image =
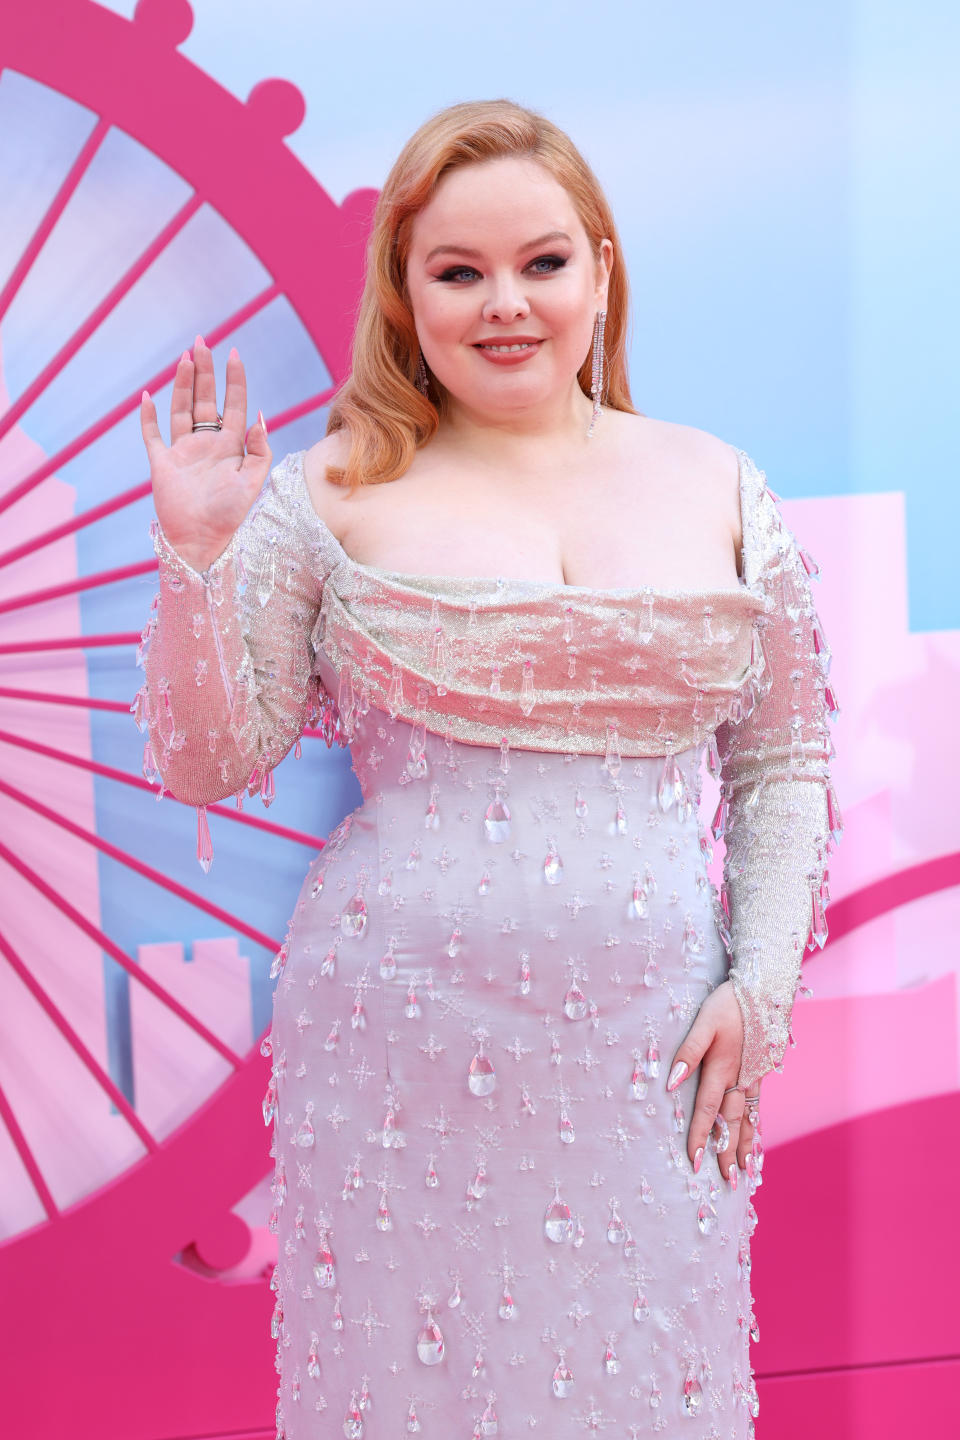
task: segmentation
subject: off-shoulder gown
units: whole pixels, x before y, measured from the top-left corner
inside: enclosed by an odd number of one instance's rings
[[[154,520],[161,588],[142,645],[146,678],[134,708],[147,737],[145,771],[198,810],[201,854],[207,846],[205,804],[243,790],[272,796],[273,770],[310,722],[350,749],[364,801],[335,828],[307,870],[274,971],[271,1076],[263,1113],[273,1128],[278,1440],[503,1437],[693,1435],[728,1440],[752,1436],[759,1403],[751,1363],[750,1245],[760,1154],[735,1189],[720,1175],[715,1144],[695,1174],[685,1144],[700,1068],[668,1095],[666,1067],[708,993],[729,976],[744,1015],[743,1086],[782,1062],[804,946],[825,939],[826,855],[840,822],[829,778],[830,656],[807,583],[814,564],[786,529],[763,472],[739,449],[744,571],[737,589],[681,592],[393,573],[353,561],[314,511],[299,451],[285,456],[222,556],[201,576],[179,558]],[[700,813],[703,766],[722,778],[713,834],[727,845],[721,890],[708,878],[711,839]]]

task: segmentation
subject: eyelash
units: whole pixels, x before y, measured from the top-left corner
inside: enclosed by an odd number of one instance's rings
[[[536,265],[548,260],[551,264],[552,270],[536,272],[540,274],[550,274],[563,267],[567,262],[566,258],[552,255],[545,255],[536,258],[530,265]],[[439,280],[453,282],[453,277],[461,273],[480,273],[467,266],[461,266],[450,268],[438,276]]]

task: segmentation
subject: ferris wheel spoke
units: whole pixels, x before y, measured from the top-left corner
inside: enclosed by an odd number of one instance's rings
[[[97,944],[130,975],[181,1020],[235,1069],[240,1069],[244,1061],[234,1051],[168,991],[155,980],[108,936],[61,895],[7,846],[0,840],[0,857],[47,899],[79,929]],[[0,781],[0,789],[14,798],[21,798],[12,788]]]
[[[55,599],[156,571],[159,563],[154,559],[113,568],[73,579],[60,585],[52,586],[10,597],[0,602],[0,615]]]
[[[279,948],[276,940],[154,868],[54,810],[0,778],[0,794],[5,794],[103,853],[188,902],[265,949],[275,951]]]
[[[113,701],[96,697],[63,695],[55,692],[39,692],[0,685],[0,698],[15,699],[47,703],[126,714],[130,711],[129,705],[122,701]]]
[[[102,519],[149,495],[152,488],[150,481],[142,482],[48,530],[43,531],[0,554],[0,569],[22,558]]]
[[[34,402],[57,377],[90,336],[94,333],[156,259],[178,235],[203,203],[202,197],[193,194],[129,267],[125,273],[104,298],[88,315],[35,378],[0,417],[0,440],[4,437],[29,409]],[[3,511],[11,502],[8,495],[0,506]]]
[[[268,427],[270,432],[277,430],[323,408],[328,405],[336,393],[337,386],[333,385],[315,395],[293,405],[269,418]]]
[[[58,451],[42,460],[40,464],[0,498],[0,514],[53,474],[59,472],[74,458],[129,415],[139,410],[143,388],[153,396],[174,378],[179,358],[136,385],[130,393]],[[245,303],[210,331],[210,345],[214,345],[250,320],[282,294],[280,286],[272,283]],[[151,486],[147,483],[125,492],[123,497],[104,503],[109,508],[95,507],[95,511],[86,512],[88,519],[77,517],[65,529],[50,533],[52,539],[101,517],[96,511],[107,514],[148,494]],[[27,542],[27,548],[8,553],[0,558],[0,562],[5,564],[36,547],[32,542]],[[274,428],[274,421],[268,417],[268,428]]]
[[[46,1013],[89,1072],[128,1122],[148,1151],[159,1149],[158,1143],[126,1098],[97,1060],[85,1043],[38,981],[4,934],[0,930],[0,951],[23,983]]]
[[[96,648],[118,646],[137,645],[141,639],[141,632],[114,632],[109,633],[36,639],[0,644],[0,656],[37,653],[53,650]]]
[[[0,293],[0,323],[4,318],[7,311],[59,218],[87,171],[111,127],[108,121],[99,118],[24,249],[23,253]]]
[[[157,788],[144,778],[88,758],[69,754],[46,745],[0,729],[0,742],[18,746],[56,761],[72,765],[132,787],[148,791],[156,797]],[[259,816],[216,802],[206,806],[208,814],[214,814],[314,849],[322,849],[326,843],[325,838],[282,825]],[[180,805],[189,805],[168,792],[165,797]],[[128,711],[129,707],[118,701],[124,711]],[[320,736],[321,732],[315,729],[312,734]],[[78,699],[78,703],[87,703]]]
[[[0,1119],[5,1125],[38,1197],[41,1201],[48,1219],[52,1220],[59,1217],[60,1211],[46,1182],[12,1108],[1,1086],[0,1088]]]

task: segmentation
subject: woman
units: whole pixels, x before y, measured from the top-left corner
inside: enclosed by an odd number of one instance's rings
[[[274,1124],[279,1437],[486,1436],[683,1433],[690,1416],[715,1440],[751,1436],[758,1405],[749,1356],[751,1195],[759,1182],[758,1081],[782,1060],[803,949],[811,929],[822,944],[826,846],[838,822],[829,788],[827,650],[809,594],[808,569],[751,458],[708,433],[639,415],[630,404],[625,365],[626,277],[613,219],[596,179],[568,138],[545,119],[506,100],[458,105],[435,116],[404,147],[377,202],[350,377],[333,404],[325,439],[273,466],[262,416],[247,433],[244,367],[231,350],[221,428],[210,352],[200,340],[177,368],[167,449],[146,393],[140,414],[154,482],[161,599],[146,651],[147,766],[173,794],[200,807],[201,857],[209,862],[203,805],[247,788],[270,798],[275,767],[311,720],[349,745],[364,797],[309,867],[279,956],[265,1117]],[[703,761],[723,778],[715,832],[727,841],[723,898],[707,879],[710,845],[698,815]]]

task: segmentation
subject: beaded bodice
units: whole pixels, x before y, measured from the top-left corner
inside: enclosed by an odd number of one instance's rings
[[[663,803],[690,803],[676,756],[700,749],[724,783],[714,834],[726,833],[727,861],[722,897],[736,963],[731,971],[746,1018],[743,1083],[781,1060],[803,947],[810,931],[822,944],[826,842],[840,821],[829,790],[827,717],[836,707],[827,677],[829,654],[807,584],[813,564],[788,533],[762,471],[739,449],[744,573],[736,590],[665,592],[646,587],[603,589],[500,578],[421,576],[390,572],[354,561],[315,511],[304,480],[302,451],[287,455],[221,556],[201,576],[177,556],[154,521],[161,587],[158,614],[145,628],[142,656],[147,676],[134,708],[150,734],[144,766],[178,796],[200,806],[246,788],[272,796],[272,770],[312,719],[341,744],[353,741],[359,720],[373,708],[410,724],[408,775],[416,777],[427,729],[470,745],[595,755],[613,777],[628,758],[663,757]]]

